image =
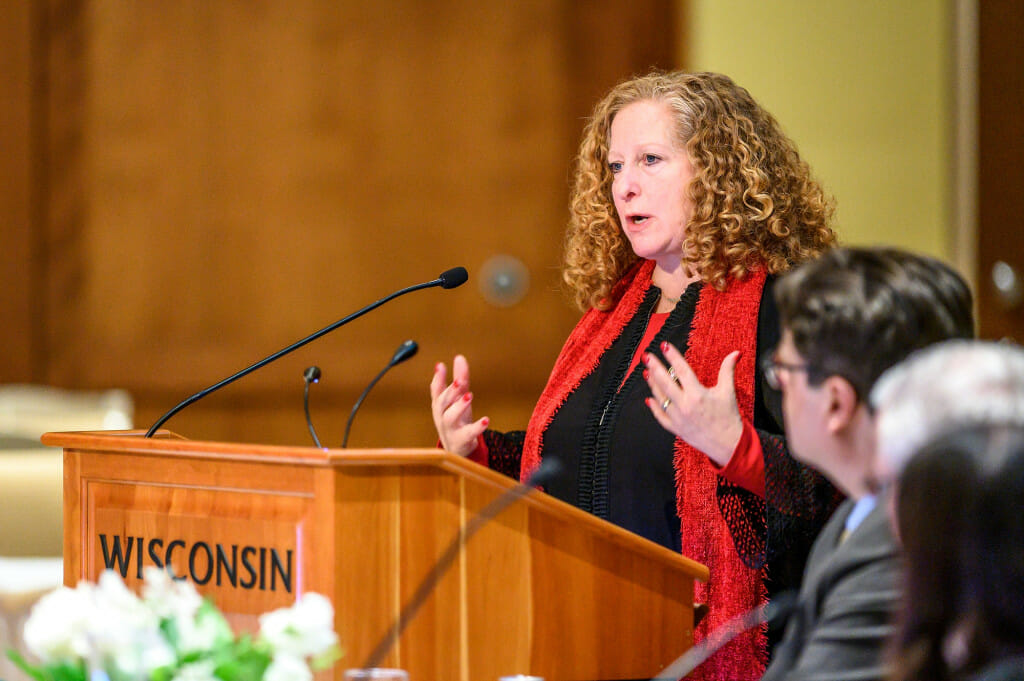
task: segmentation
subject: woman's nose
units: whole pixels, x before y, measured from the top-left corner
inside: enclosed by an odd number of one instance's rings
[[[639,186],[636,180],[636,175],[626,168],[623,168],[616,176],[613,185],[613,192],[615,196],[621,200],[627,200],[636,196],[639,192]]]

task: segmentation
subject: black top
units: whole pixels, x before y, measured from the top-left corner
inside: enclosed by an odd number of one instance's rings
[[[659,425],[643,402],[651,394],[642,378],[642,364],[622,382],[661,292],[652,287],[632,320],[601,359],[598,367],[570,394],[543,434],[542,456],[557,456],[565,463],[563,478],[546,484],[545,491],[677,552],[681,550],[680,521],[676,512],[674,436]],[[781,336],[773,291],[774,278],[769,276],[765,283],[758,316],[754,403],[754,425],[764,453],[765,499],[718,476],[717,503],[741,560],[752,569],[763,569],[769,596],[799,585],[810,546],[842,497],[823,476],[789,456],[782,431],[781,394],[765,385],[760,361],[772,353]],[[660,341],[668,340],[685,354],[701,285],[695,282],[687,290],[647,350],[660,357]],[[489,450],[488,466],[519,479],[525,431],[500,432],[487,429],[483,436]],[[770,645],[781,633],[781,626],[769,630]]]
[[[661,293],[652,286],[634,317],[605,354],[597,368],[570,394],[544,433],[543,450],[545,457],[556,456],[569,473],[546,485],[547,493],[677,552],[681,551],[680,520],[677,513],[674,456],[675,437],[654,419],[644,401],[651,393],[642,376],[643,362],[625,377]],[[646,350],[664,360],[658,346],[666,339],[685,355],[702,282],[691,283]],[[778,321],[769,279],[764,288],[758,324],[758,358],[772,351],[778,340]],[[763,398],[762,381],[759,360],[755,381],[755,428],[780,435],[781,416],[773,415]],[[776,392],[771,401],[777,411],[780,401]]]

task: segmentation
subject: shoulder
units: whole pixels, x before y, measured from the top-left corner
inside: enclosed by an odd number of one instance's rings
[[[990,664],[975,675],[971,677],[969,681],[1024,681],[1024,656],[1020,656],[1003,660]]]
[[[844,528],[846,518],[852,510],[854,503],[851,499],[845,499],[828,518],[812,545],[808,559],[808,572],[810,572],[813,566],[821,563],[825,560],[835,551],[840,535]]]
[[[839,507],[822,532],[822,540],[832,542],[833,551],[825,550],[819,560],[819,573],[821,582],[828,585],[829,597],[854,611],[885,612],[893,610],[899,599],[898,581],[902,565],[898,548],[885,509],[877,505],[844,542],[838,542],[852,507],[849,499]]]

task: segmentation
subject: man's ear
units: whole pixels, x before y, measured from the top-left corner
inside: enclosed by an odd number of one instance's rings
[[[853,422],[860,404],[857,392],[850,382],[841,376],[834,375],[826,378],[823,385],[826,402],[826,424],[828,432],[833,435],[840,433],[849,427]]]

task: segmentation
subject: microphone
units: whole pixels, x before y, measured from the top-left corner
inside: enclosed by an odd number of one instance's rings
[[[442,288],[447,289],[455,288],[465,283],[468,279],[468,275],[467,270],[463,267],[454,267],[442,273],[437,280]]]
[[[372,651],[363,667],[367,669],[378,667],[445,574],[473,535],[510,505],[535,488],[544,486],[562,472],[562,465],[556,457],[549,456],[541,460],[541,464],[526,481],[519,483],[495,498],[457,532],[441,556],[423,579],[410,599],[401,610],[394,622]]]
[[[455,267],[444,272],[436,279],[404,288],[389,295],[347,316],[293,344],[218,382],[185,399],[162,416],[152,425],[145,435],[146,439],[152,437],[158,428],[181,410],[211,393],[233,382],[355,319],[399,296],[422,289],[440,286],[446,290],[460,286],[468,280],[468,273],[464,267]]]
[[[355,403],[350,413],[345,430],[342,444],[342,448],[346,448],[352,423],[357,411],[370,391],[383,376],[386,372],[396,365],[414,356],[418,350],[418,346],[414,340],[406,340],[398,348],[389,362],[375,377],[366,387]],[[459,282],[459,284],[463,283],[465,279]]]
[[[775,596],[771,601],[736,616],[711,633],[707,639],[693,646],[649,681],[676,680],[684,678],[723,646],[747,630],[764,623],[772,625],[785,620],[798,605],[797,591],[789,590]]]
[[[304,381],[305,385],[304,392],[304,409],[307,426],[316,447],[323,448],[313,425],[310,414],[309,405],[309,393],[311,383],[318,383],[321,376],[321,369],[317,366],[310,366],[304,370]]]

